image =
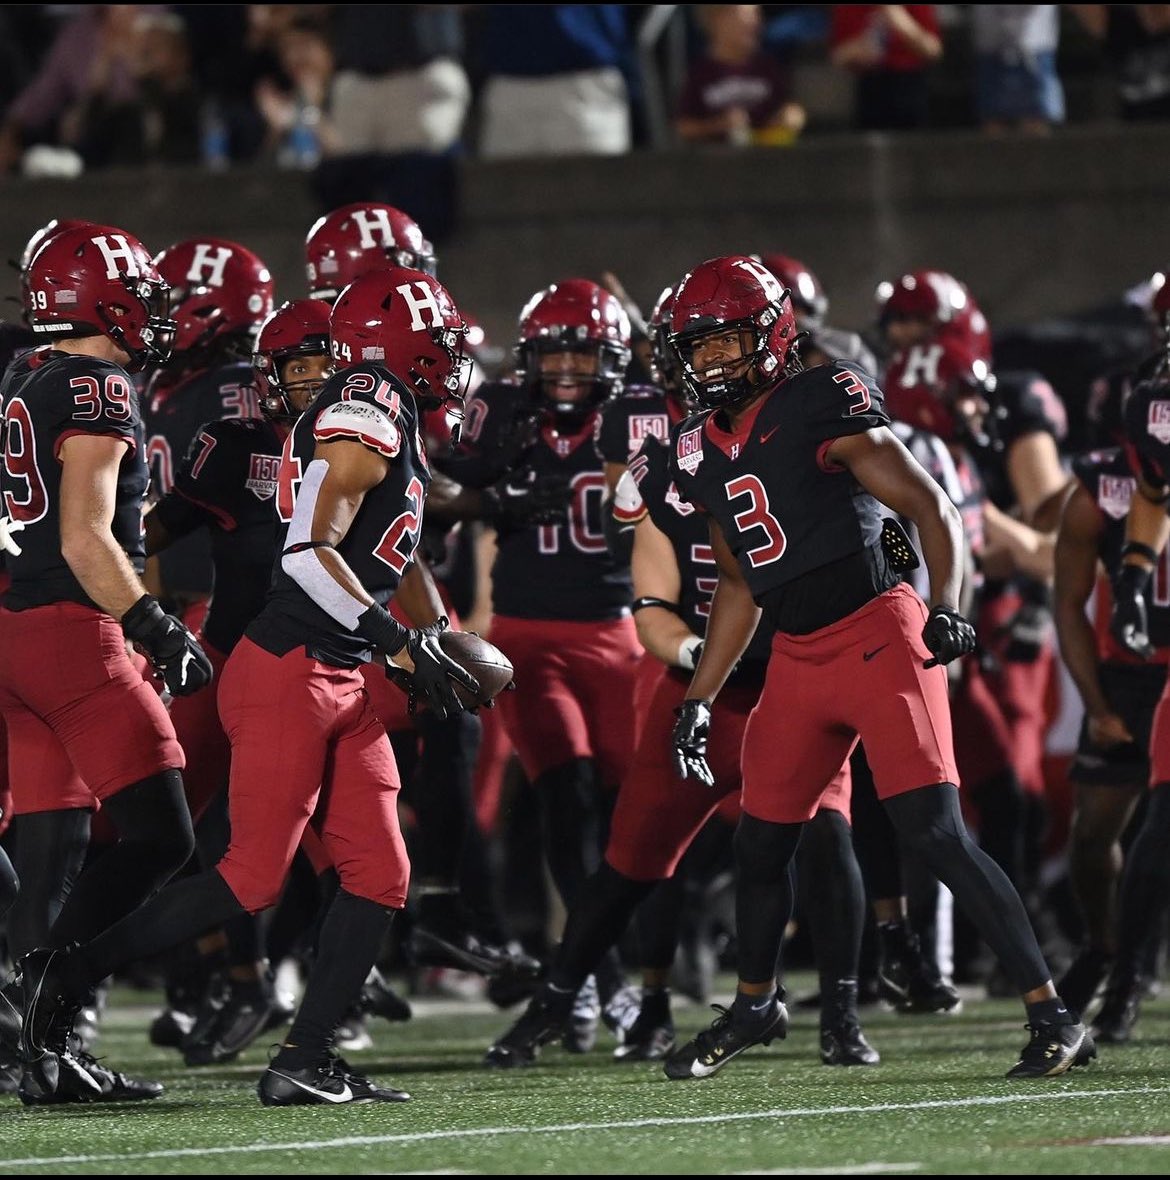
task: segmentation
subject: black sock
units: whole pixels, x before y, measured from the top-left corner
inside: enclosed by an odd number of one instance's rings
[[[771,1015],[773,1005],[777,998],[776,988],[763,995],[750,995],[737,991],[731,1009],[732,1021],[737,1024],[761,1024]]]
[[[1055,1025],[1072,1024],[1077,1022],[1077,1017],[1067,1009],[1063,1002],[1059,997],[1047,1000],[1026,1004],[1028,1020],[1029,1024],[1051,1024]]]
[[[323,921],[316,960],[308,979],[304,996],[287,1039],[272,1064],[291,1070],[311,1069],[324,1058],[335,1031],[368,975],[391,923],[395,911],[340,889]]]

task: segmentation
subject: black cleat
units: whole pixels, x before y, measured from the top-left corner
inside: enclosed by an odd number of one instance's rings
[[[1091,1034],[1095,1041],[1111,1044],[1124,1044],[1130,1040],[1132,1029],[1138,1017],[1143,994],[1142,983],[1136,978],[1109,984],[1101,1007],[1093,1021]]]
[[[182,1046],[185,1064],[193,1066],[222,1063],[233,1060],[267,1028],[274,1003],[273,992],[270,981],[260,980],[253,983],[227,982],[226,987],[209,1020],[199,1021]]]
[[[957,989],[942,977],[936,964],[924,954],[917,936],[904,922],[879,924],[880,948],[878,974],[879,996],[902,1014],[959,1013],[962,1002]]]
[[[534,978],[539,974],[540,966],[535,960],[506,946],[498,946],[484,940],[466,928],[416,924],[410,933],[409,950],[412,961],[419,966],[449,967],[489,977],[505,974],[531,974]]]
[[[576,997],[574,993],[555,991],[546,985],[531,999],[524,1012],[511,1028],[488,1049],[483,1062],[489,1067],[506,1069],[532,1065],[536,1060],[541,1046],[563,1035],[572,1015]]]
[[[1032,1036],[1021,1052],[1020,1060],[1005,1075],[1009,1078],[1041,1078],[1061,1075],[1074,1066],[1086,1065],[1097,1055],[1094,1041],[1084,1025],[1079,1022],[1062,1024],[1026,1024]]]
[[[168,1006],[154,1018],[149,1028],[148,1035],[150,1043],[158,1047],[179,1048],[184,1040],[193,1030],[196,1020],[196,1011],[179,1009]]]
[[[316,1066],[300,1070],[289,1070],[271,1064],[261,1076],[257,1088],[260,1101],[264,1106],[324,1105],[381,1102],[404,1102],[410,1097],[404,1092],[378,1086],[350,1069],[341,1058],[329,1057]]]
[[[786,1037],[788,1027],[788,1013],[784,1004],[776,999],[765,1018],[749,1025],[736,1023],[732,1018],[732,1010],[718,1005],[710,1005],[719,1014],[711,1025],[666,1059],[664,1070],[667,1077],[673,1080],[710,1077],[731,1060],[756,1044],[769,1045],[774,1039]]]
[[[834,1066],[876,1065],[880,1063],[880,1055],[867,1041],[855,1016],[844,1015],[829,1025],[822,1025],[820,1032],[820,1047],[821,1059],[824,1064]]]
[[[405,998],[399,996],[376,968],[372,968],[362,988],[360,995],[360,1006],[368,1013],[379,1016],[391,1022],[405,1022],[410,1020],[413,1014],[410,1004]]]
[[[65,952],[46,948],[37,948],[20,959],[23,1018],[17,1048],[25,1068],[21,1084],[22,1097],[26,1089],[35,1098],[51,1096],[60,1085],[81,1087],[82,1093],[92,1080],[70,1051],[73,1021],[82,1006],[82,1000],[69,994],[59,972],[60,961]]]
[[[626,1033],[623,1041],[614,1051],[614,1059],[622,1061],[664,1060],[672,1051],[675,1043],[675,1031],[670,1010],[669,995],[664,989],[648,992],[643,991],[640,1009],[637,1018]]]

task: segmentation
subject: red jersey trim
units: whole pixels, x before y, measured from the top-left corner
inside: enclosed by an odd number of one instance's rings
[[[54,448],[54,458],[60,463],[60,448],[64,441],[73,436],[83,436],[113,438],[125,443],[130,448],[131,454],[136,451],[137,444],[135,438],[113,432],[105,432],[90,430],[74,429],[63,432],[56,441]]]
[[[637,510],[623,509],[615,505],[613,509],[613,515],[615,519],[623,523],[632,523],[636,524],[647,516],[648,512],[645,504],[641,504]]]
[[[828,449],[836,442],[840,436],[836,436],[822,442],[817,449],[816,460],[818,467],[827,474],[835,474],[845,472],[847,468],[832,461],[828,456]]]
[[[719,427],[716,421],[716,413],[712,413],[706,420],[704,434],[730,459],[734,459],[746,448],[758,417],[769,397],[765,396],[749,411],[742,420],[738,429],[733,433],[725,431]],[[738,450],[735,455],[731,454],[738,445]]]
[[[219,522],[226,532],[232,532],[238,527],[238,523],[232,515],[215,505],[206,502],[188,493],[176,486],[172,490],[190,503],[214,516]]]

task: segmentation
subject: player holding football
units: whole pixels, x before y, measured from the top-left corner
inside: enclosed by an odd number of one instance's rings
[[[417,403],[438,404],[459,396],[466,366],[461,350],[465,324],[446,290],[420,271],[392,268],[357,280],[342,293],[330,316],[330,340],[337,369],[285,441],[278,478],[277,511],[285,532],[267,604],[231,653],[220,688],[220,713],[233,747],[229,790],[232,845],[215,868],[170,886],[133,917],[98,939],[66,951],[39,949],[24,959],[24,1040],[36,1047],[56,1028],[67,1028],[80,991],[124,962],[146,956],[244,912],[257,912],[274,904],[310,818],[341,879],[320,931],[317,954],[293,1028],[258,1083],[265,1106],[403,1100],[408,1094],[370,1082],[329,1052],[333,1032],[366,978],[394,913],[405,904],[409,867],[397,817],[398,776],[387,735],[370,707],[359,669],[369,659],[391,660],[412,675],[415,689],[439,714],[461,710],[455,682],[478,695],[478,682],[441,651],[438,638],[447,621],[408,631],[384,607],[400,585],[408,585],[429,472],[419,436]]]
[[[672,474],[681,495],[708,513],[719,576],[703,651],[672,738],[680,772],[710,783],[706,754],[714,702],[762,616],[776,629],[765,687],[743,737],[743,815],[736,834],[739,983],[733,1005],[665,1062],[668,1078],[708,1077],[748,1048],[785,1034],[788,1017],[776,994],[775,964],[792,903],[788,871],[803,825],[858,738],[865,746],[878,792],[903,842],[944,882],[996,952],[1025,1001],[1031,1037],[1009,1077],[1058,1075],[1096,1054],[1087,1030],[1060,1001],[1018,895],[998,867],[972,843],[960,816],[945,672],[942,666],[974,648],[975,631],[957,609],[962,570],[962,528],[958,511],[888,428],[881,392],[870,376],[838,361],[803,372],[792,348],[796,327],[787,290],[762,265],[742,255],[705,261],[686,276],[676,293],[671,336],[691,395],[707,408],[672,431]],[[901,578],[896,557],[883,546],[879,500],[916,525],[930,577],[930,608]]]

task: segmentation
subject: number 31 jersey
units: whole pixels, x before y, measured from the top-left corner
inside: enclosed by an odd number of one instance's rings
[[[138,395],[128,374],[117,365],[93,358],[41,348],[14,361],[0,386],[3,415],[4,464],[0,471],[4,514],[26,526],[15,538],[23,553],[6,557],[13,584],[3,599],[7,609],[19,610],[66,601],[94,607],[61,553],[61,445],[73,435],[106,436],[124,441],[117,479],[115,509],[111,527],[114,538],[140,574],[145,564],[142,507],[148,479],[144,458]]]
[[[418,411],[412,395],[396,377],[379,365],[365,364],[340,371],[327,381],[308,410],[302,414],[286,440],[280,463],[277,488],[278,544],[272,582],[265,608],[246,632],[252,640],[274,654],[283,655],[297,647],[306,645],[317,659],[338,667],[353,668],[371,659],[371,645],[321,609],[282,567],[281,559],[301,482],[319,443],[343,440],[357,441],[389,460],[386,477],[366,493],[337,551],[375,601],[384,606],[393,595],[417,548],[427,485],[431,478],[420,433]]]
[[[751,409],[733,434],[720,425],[721,414],[711,411],[686,419],[672,430],[671,475],[681,495],[715,518],[756,599],[776,629],[800,635],[835,621],[899,580],[890,576],[879,546],[882,520],[879,504],[847,471],[830,462],[826,454],[834,439],[890,424],[875,380],[861,369],[835,361],[792,376]],[[807,577],[830,566],[837,569],[825,579]]]

